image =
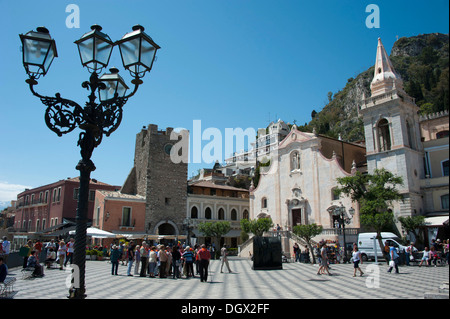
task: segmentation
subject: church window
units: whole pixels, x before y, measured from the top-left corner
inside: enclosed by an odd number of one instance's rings
[[[391,139],[389,129],[389,122],[385,119],[383,119],[379,121],[377,128],[378,133],[378,137],[379,151],[386,151],[391,150]]]
[[[195,206],[191,208],[191,218],[193,219],[197,219],[198,217],[198,208]]]
[[[267,208],[267,199],[265,196],[263,199],[262,197],[261,207],[263,208]]]

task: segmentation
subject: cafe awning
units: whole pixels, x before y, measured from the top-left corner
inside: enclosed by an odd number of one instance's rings
[[[425,220],[425,226],[428,227],[439,227],[444,226],[444,223],[448,223],[449,217],[447,216],[437,216],[435,217],[426,217]]]
[[[86,235],[95,238],[116,238],[116,234],[111,233],[94,227],[88,227],[86,231]],[[73,235],[77,232],[74,230],[73,230],[68,233],[72,235]]]

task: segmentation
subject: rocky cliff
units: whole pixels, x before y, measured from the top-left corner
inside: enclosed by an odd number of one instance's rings
[[[408,38],[404,37],[395,42],[390,57],[394,67],[404,81],[405,91],[411,96],[415,98],[422,114],[431,113],[449,109],[449,34],[434,33],[432,34],[424,34]],[[312,120],[307,124],[298,128],[304,131],[312,131],[314,127],[318,133],[353,142],[363,140],[364,136],[362,121],[358,116],[358,107],[362,98],[370,96],[370,83],[373,77],[373,66],[354,78],[349,78],[345,88],[334,94],[330,91],[328,95],[329,103],[319,112],[312,111]]]

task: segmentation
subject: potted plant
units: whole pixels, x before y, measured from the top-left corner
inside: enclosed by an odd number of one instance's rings
[[[101,251],[97,250],[97,260],[103,260],[103,251]]]
[[[87,258],[85,259],[91,259],[91,253],[92,255],[91,250],[87,249],[86,249],[86,256]]]
[[[91,249],[91,260],[97,260],[97,256],[98,254],[97,250],[93,249],[92,251]]]

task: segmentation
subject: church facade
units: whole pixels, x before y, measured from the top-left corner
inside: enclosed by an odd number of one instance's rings
[[[371,96],[367,98],[363,97],[358,112],[364,123],[365,145],[349,143],[310,133],[299,132],[295,125],[271,156],[271,164],[267,171],[263,172],[257,187],[250,190],[250,218],[271,217],[274,223],[286,230],[291,230],[295,225],[316,223],[326,229],[339,227],[333,210],[337,207],[344,207],[347,213],[353,208],[355,212],[350,218],[349,228],[360,229],[358,206],[347,197],[336,198],[332,190],[338,186],[336,178],[350,176],[358,170],[362,172],[373,173],[375,169],[385,168],[403,179],[403,185],[397,187],[403,198],[393,204],[394,217],[421,215],[428,217],[439,215],[448,220],[448,129],[448,113],[433,116],[433,120],[440,119],[439,131],[429,135],[429,120],[420,118],[418,114],[419,109],[414,100],[403,90],[403,81],[394,68],[380,39],[377,48],[374,76],[370,86]],[[439,163],[430,163],[433,157],[438,159]],[[431,177],[432,166],[437,173]],[[429,137],[423,136],[425,131]],[[401,231],[399,223],[396,227]]]

